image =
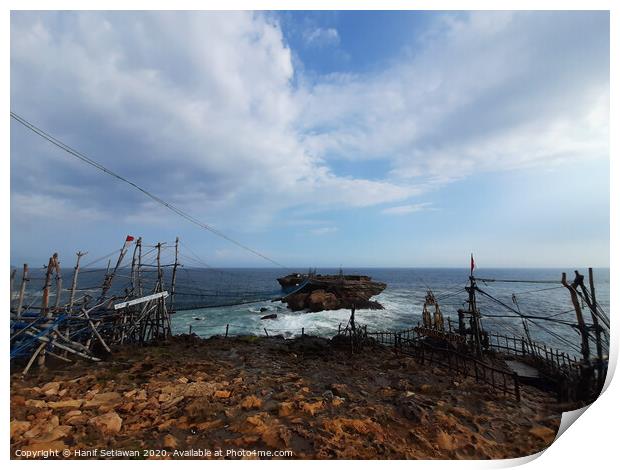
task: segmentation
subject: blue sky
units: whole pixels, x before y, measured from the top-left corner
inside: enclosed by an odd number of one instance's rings
[[[288,266],[362,266],[433,267],[466,266],[472,250],[480,267],[609,266],[609,17],[607,12],[295,12],[13,12],[11,18],[11,109],[82,152],[243,243]],[[93,258],[113,250],[130,233],[149,241],[181,239],[212,266],[270,266],[267,262],[175,216],[132,189],[80,163],[12,121],[11,126],[11,263],[43,264],[52,251],[58,251],[69,266],[78,248]]]

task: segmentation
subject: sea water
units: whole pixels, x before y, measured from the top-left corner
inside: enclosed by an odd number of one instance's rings
[[[318,312],[291,312],[279,299],[284,293],[276,279],[296,270],[240,268],[218,269],[180,267],[177,272],[172,329],[177,334],[192,332],[203,337],[225,334],[228,324],[228,334],[280,335],[289,338],[305,334],[331,337],[347,325],[351,311],[346,309]],[[478,287],[504,304],[503,306],[481,294],[476,296],[482,316],[482,325],[485,330],[520,337],[525,335],[522,320],[515,312],[549,319],[528,321],[532,339],[579,357],[580,336],[575,326],[577,321],[568,290],[560,284],[561,272],[566,272],[569,282],[574,278],[574,268],[554,269],[476,269],[475,276],[480,278],[534,281],[550,281],[554,283],[528,283],[478,282]],[[387,288],[373,299],[383,304],[384,310],[357,310],[355,314],[356,324],[367,326],[368,331],[399,331],[413,327],[422,322],[422,309],[427,291],[431,289],[438,299],[447,327],[449,319],[455,329],[458,324],[457,308],[466,308],[467,294],[463,289],[468,283],[469,269],[401,268],[359,268],[344,270],[344,274],[364,274],[387,284]],[[85,294],[94,299],[99,295],[106,268],[80,270],[76,299],[80,302]],[[597,301],[605,312],[609,315],[609,269],[594,269],[594,275]],[[44,281],[44,269],[31,270],[24,306],[39,305]],[[131,287],[132,280],[128,268],[118,270],[109,294],[122,297]],[[146,269],[142,274],[143,295],[151,294],[156,276],[155,269]],[[67,303],[72,270],[64,268],[62,272],[64,289],[61,304]],[[18,269],[13,287],[13,305],[15,305],[21,274]],[[165,269],[165,288],[170,290],[171,269]],[[340,269],[318,269],[321,274],[337,274]],[[55,304],[54,279],[52,281],[50,305]],[[590,312],[586,307],[583,311],[586,322],[592,323]],[[277,318],[261,320],[263,316],[276,313]],[[579,268],[580,273],[586,275],[587,286],[587,269]]]
[[[247,334],[297,336],[304,330],[305,334],[332,336],[347,324],[351,311],[346,309],[318,312],[291,312],[283,302],[267,300],[280,297],[283,293],[276,279],[292,270],[268,269],[192,269],[178,274],[178,292],[189,291],[177,297],[176,306],[179,311],[174,315],[172,325],[175,333],[192,333],[205,337],[224,334],[228,323],[229,335]],[[574,276],[573,269],[476,269],[476,277],[503,280],[552,281],[556,284],[528,283],[478,282],[478,287],[506,305],[504,306],[478,293],[477,298],[484,330],[525,337],[522,321],[515,312],[550,319],[527,321],[532,339],[575,355],[579,355],[580,336],[574,326],[577,322],[568,290],[560,284],[561,273],[565,271],[570,282]],[[422,321],[422,310],[426,294],[429,289],[438,297],[447,328],[449,318],[455,328],[458,324],[457,308],[466,308],[468,295],[462,290],[468,283],[469,269],[430,269],[361,268],[344,270],[345,274],[364,274],[387,284],[387,288],[373,299],[383,304],[384,310],[356,310],[355,317],[357,325],[366,325],[369,331],[398,331],[415,326]],[[609,314],[609,269],[594,269],[597,302]],[[336,274],[339,269],[320,269],[321,274]],[[217,306],[244,300],[251,302],[238,305]],[[590,311],[584,308],[585,321],[591,323]],[[261,320],[261,317],[274,313],[278,318]],[[213,307],[189,308],[193,305],[213,305]],[[587,269],[579,269],[585,275],[587,284]],[[252,298],[261,300],[252,303]]]

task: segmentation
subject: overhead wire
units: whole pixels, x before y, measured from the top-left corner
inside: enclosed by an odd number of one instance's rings
[[[241,243],[210,225],[199,220],[188,213],[147,190],[130,180],[113,171],[69,146],[31,123],[17,114],[11,111],[10,116],[25,127],[54,145],[85,163],[90,165],[103,172],[131,186],[159,204],[163,206],[192,223],[241,248],[251,253],[264,259],[277,266],[285,268],[285,266],[266,255]]]

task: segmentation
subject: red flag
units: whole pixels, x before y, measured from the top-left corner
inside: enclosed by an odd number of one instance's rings
[[[473,275],[473,271],[475,267],[475,263],[474,261],[473,254],[472,252],[471,257],[470,270]]]
[[[130,242],[134,240],[134,237],[129,235],[126,238],[126,242]]]

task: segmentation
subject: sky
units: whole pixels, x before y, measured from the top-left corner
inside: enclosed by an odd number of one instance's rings
[[[11,110],[65,143],[241,243],[288,267],[467,267],[472,251],[480,267],[609,267],[609,12],[550,11],[400,12],[54,12],[13,12],[11,16]],[[273,267],[269,262],[181,218],[129,186],[82,163],[11,120],[11,264],[43,265],[54,251],[71,267],[77,250],[88,251],[91,260],[120,247],[127,234],[152,242],[173,240],[176,236],[202,260],[219,267]]]

